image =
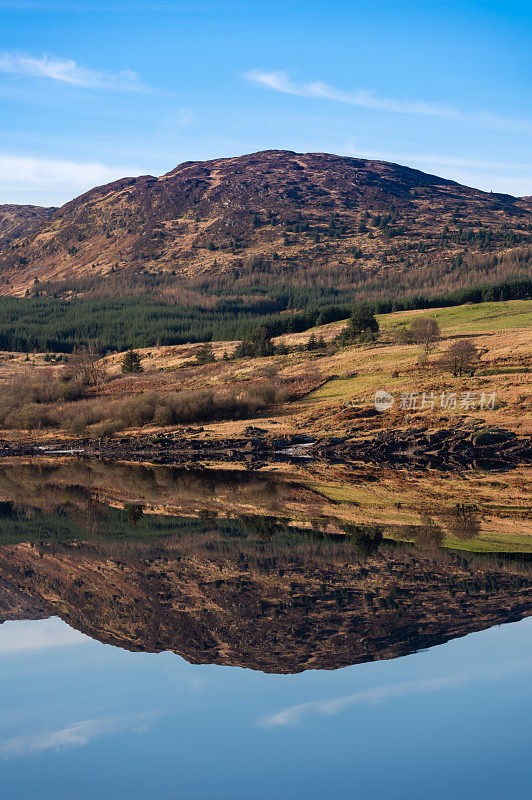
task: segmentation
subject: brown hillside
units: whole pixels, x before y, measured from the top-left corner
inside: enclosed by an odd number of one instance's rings
[[[186,162],[161,177],[125,178],[87,192],[51,214],[50,210],[31,207],[10,215],[0,206],[0,294],[22,294],[39,282],[41,291],[47,291],[46,282],[91,293],[109,290],[127,293],[157,277],[165,293],[204,292],[205,286],[236,285],[244,279],[258,290],[289,280],[290,285],[329,285],[340,289],[360,285],[365,281],[393,281],[395,275],[408,275],[414,286],[425,282],[418,269],[428,270],[440,262],[442,276],[460,267],[462,257],[506,252],[532,243],[532,211],[526,199],[484,192],[396,164],[324,154],[297,154],[290,151],[266,151],[254,154],[205,162]],[[9,227],[9,243],[1,232]]]
[[[28,205],[11,205],[0,205],[0,248],[4,249],[10,245],[12,241],[17,240],[21,237],[30,235],[37,227],[46,222],[57,209]]]

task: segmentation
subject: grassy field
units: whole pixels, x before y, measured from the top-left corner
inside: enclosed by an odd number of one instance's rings
[[[329,380],[306,397],[301,407],[322,411],[371,404],[377,389],[385,389],[399,400],[402,393],[413,393],[440,398],[442,392],[461,394],[470,390],[476,397],[496,393],[496,407],[481,414],[468,412],[469,416],[484,419],[488,423],[517,428],[530,433],[531,424],[532,301],[510,301],[498,303],[487,303],[435,310],[430,312],[401,312],[380,316],[381,340],[374,345],[361,345],[344,348],[332,355],[316,362],[317,367],[330,376]],[[438,319],[443,337],[430,355],[429,369],[418,369],[419,345],[390,344],[390,334],[420,316],[430,316]],[[460,378],[437,369],[437,360],[455,336],[472,337],[481,354],[479,366],[474,375]],[[437,410],[426,407],[409,416],[411,421],[422,419],[437,424]],[[390,424],[404,424],[408,419],[397,417],[397,402],[392,412],[385,416]],[[447,409],[443,417],[448,420],[463,415],[463,408]],[[325,326],[330,336],[342,326]]]
[[[514,300],[516,301],[489,302],[438,309],[425,310],[410,312],[401,312],[378,316],[379,322],[383,331],[389,331],[403,324],[409,324],[416,316],[429,316],[437,320],[443,334],[447,335],[477,332],[497,331],[512,328],[532,328],[532,301],[524,300]]]
[[[331,344],[324,352],[311,352],[304,349],[311,333],[288,334],[278,339],[293,348],[290,352],[265,358],[226,360],[223,355],[234,351],[237,342],[216,342],[213,348],[216,362],[198,367],[195,356],[198,345],[192,344],[139,349],[144,371],[141,375],[123,377],[120,372],[121,353],[106,356],[101,363],[109,379],[80,403],[103,402],[155,392],[162,396],[174,392],[206,389],[245,391],[247,383],[259,381],[274,373],[279,381],[296,381],[303,388],[292,401],[276,404],[255,416],[198,423],[204,427],[203,435],[240,435],[248,424],[257,424],[268,430],[289,434],[302,430],[314,435],[360,430],[374,431],[380,427],[400,426],[423,423],[433,425],[447,424],[456,416],[464,417],[462,408],[440,412],[438,408],[417,408],[415,413],[400,412],[399,403],[402,392],[441,396],[441,392],[497,393],[497,406],[480,414],[468,411],[467,416],[524,432],[532,428],[531,375],[532,337],[532,301],[507,301],[412,312],[399,312],[380,316],[381,335],[375,343],[336,347],[332,342],[344,324],[333,323],[314,330]],[[47,381],[65,369],[62,361],[46,359],[43,354],[28,357],[22,354],[0,353],[0,386],[8,386],[19,376]],[[392,332],[419,316],[436,317],[444,334],[431,353],[429,369],[418,369],[420,345],[394,344]],[[457,378],[437,368],[437,360],[455,336],[471,337],[481,352],[480,364],[473,377]],[[391,392],[398,400],[391,412],[364,422],[352,415],[353,407],[373,406],[375,392],[380,388]],[[67,403],[64,411],[75,412],[75,404]]]
[[[489,302],[451,307],[405,311],[376,315],[381,329],[387,335],[399,328],[407,325],[417,317],[430,317],[437,320],[444,335],[494,331],[515,328],[532,328],[532,300],[513,300],[511,301]],[[312,328],[304,332],[295,334],[285,334],[278,337],[278,341],[288,344],[300,344],[306,342],[312,333],[317,337],[322,335],[327,342],[335,337],[347,323],[347,319]]]

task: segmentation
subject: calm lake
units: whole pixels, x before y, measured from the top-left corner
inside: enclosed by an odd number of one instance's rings
[[[376,523],[367,509],[365,522],[360,522],[361,504],[332,503],[297,481],[255,474],[72,463],[5,466],[0,471],[0,795],[3,800],[159,800],[175,798],[194,800],[349,797],[371,800],[530,797],[528,724],[532,710],[532,562],[529,552],[498,548],[490,553],[483,544],[493,527],[479,507],[457,502],[448,514],[420,512],[415,526],[402,507],[395,522]]]

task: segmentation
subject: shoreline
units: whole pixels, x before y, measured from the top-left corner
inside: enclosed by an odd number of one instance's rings
[[[439,429],[431,432],[427,427],[381,430],[374,437],[358,438],[343,436],[317,438],[302,434],[296,435],[272,436],[257,427],[245,437],[198,438],[180,436],[179,432],[120,436],[97,439],[55,439],[0,440],[0,461],[21,457],[50,457],[99,458],[114,462],[151,462],[155,464],[199,466],[202,461],[243,464],[254,469],[281,463],[309,463],[350,464],[357,463],[388,466],[451,469],[456,467],[499,470],[532,464],[532,436],[520,436],[509,430],[479,426]]]

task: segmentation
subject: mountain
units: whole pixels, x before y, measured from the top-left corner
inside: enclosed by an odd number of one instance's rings
[[[394,286],[399,275],[421,288],[419,284],[442,286],[465,259],[476,258],[485,272],[486,255],[507,253],[532,242],[532,204],[528,199],[488,193],[393,163],[316,153],[300,154],[289,151],[266,151],[243,156],[202,162],[185,162],[161,177],[126,178],[93,189],[56,210],[14,206],[0,207],[0,294],[23,294],[28,291],[66,291],[128,293],[156,285],[161,291],[176,295],[186,290],[197,296],[228,286],[265,293],[270,286],[289,282],[293,285],[319,285],[348,289],[366,284]]]
[[[96,640],[132,651],[173,651],[192,663],[237,666],[273,673],[295,673],[307,669],[334,669],[360,663],[400,657],[491,626],[516,621],[530,615],[530,568],[525,563],[503,564],[488,559],[469,562],[457,556],[438,556],[414,550],[387,549],[359,560],[346,543],[324,545],[301,542],[285,548],[270,542],[266,548],[214,536],[194,543],[187,536],[137,544],[133,542],[62,542],[6,545],[0,546],[0,621],[60,616],[65,622]]]
[[[526,556],[485,555],[441,550],[442,525],[466,542],[476,535],[474,517],[449,518],[432,492],[434,521],[421,518],[415,545],[383,539],[346,535],[339,506],[312,489],[285,476],[255,471],[184,469],[107,462],[96,460],[7,464],[0,468],[0,621],[59,616],[69,624],[99,641],[134,651],[174,651],[191,662],[236,665],[271,672],[296,672],[306,669],[331,669],[368,661],[398,657],[477,630],[523,618],[532,612],[532,565]],[[391,486],[404,487],[410,478],[402,476]],[[313,529],[301,528],[302,520],[313,520]],[[395,524],[382,531],[398,532]]]

